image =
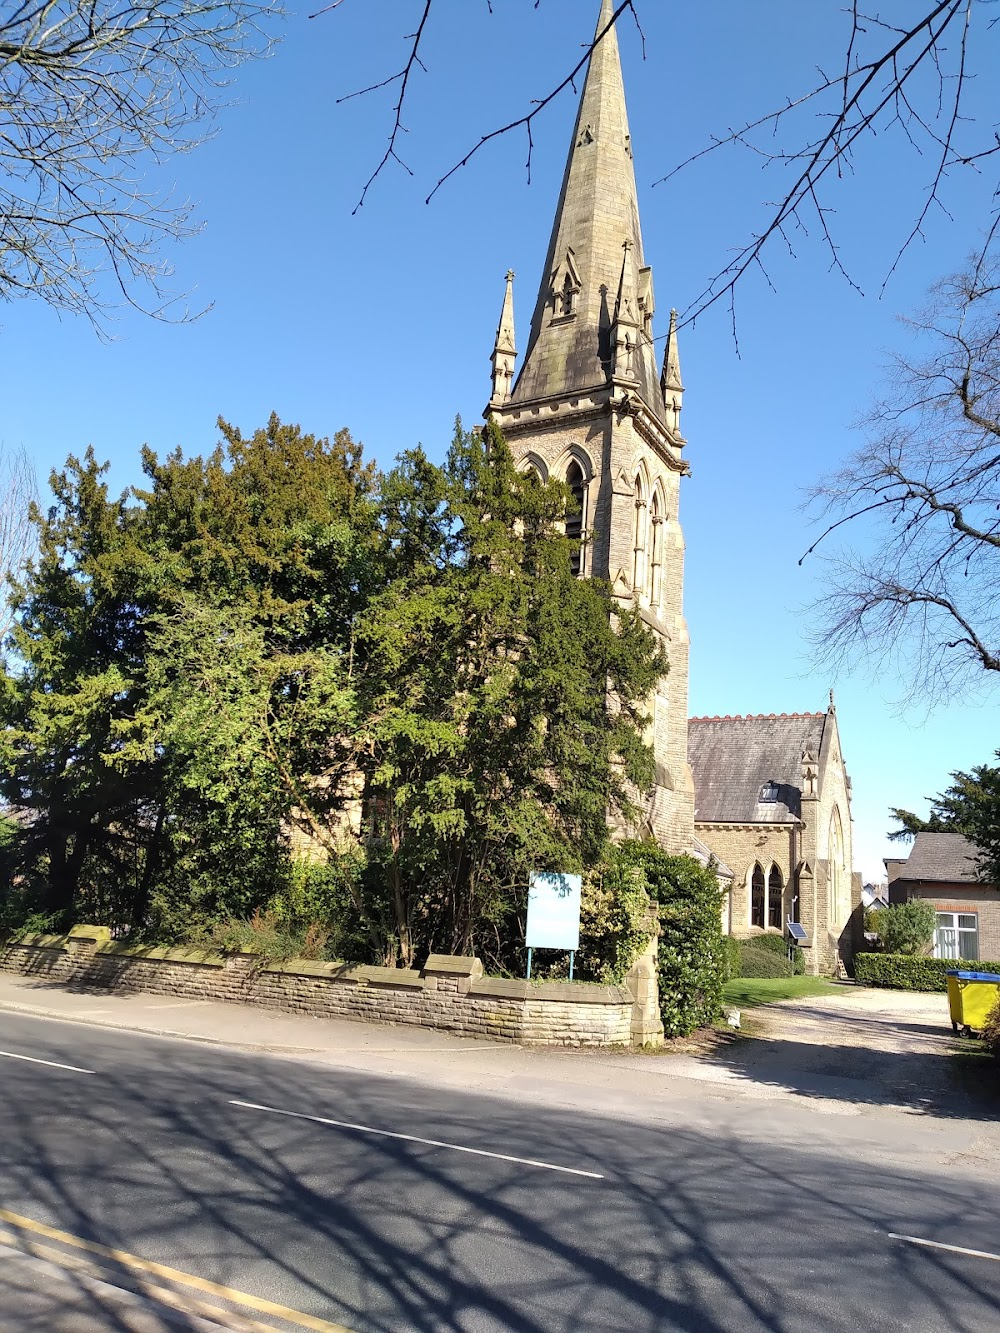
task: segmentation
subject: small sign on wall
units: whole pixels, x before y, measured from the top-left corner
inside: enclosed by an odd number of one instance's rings
[[[542,948],[576,951],[579,946],[579,936],[582,877],[577,874],[566,874],[554,872],[534,872],[530,874],[526,934],[526,944],[529,949]]]

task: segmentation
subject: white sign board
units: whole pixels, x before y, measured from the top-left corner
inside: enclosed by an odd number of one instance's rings
[[[549,872],[532,872],[529,881],[526,945],[529,949],[542,948],[576,951],[579,946],[579,928],[582,880],[580,875]]]

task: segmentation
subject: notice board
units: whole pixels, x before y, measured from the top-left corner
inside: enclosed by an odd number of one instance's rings
[[[579,932],[582,879],[581,875],[553,872],[532,872],[529,881],[526,945],[529,949],[542,948],[576,951],[579,946]]]

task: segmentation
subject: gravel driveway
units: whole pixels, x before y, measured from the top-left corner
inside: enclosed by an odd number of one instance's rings
[[[972,1059],[973,1044],[952,1034],[947,996],[845,986],[831,995],[788,1000],[744,1011],[747,1039],[735,1042],[712,1058],[756,1082],[786,1088],[807,1096],[942,1115],[989,1116],[989,1091],[1000,1083],[991,1063]]]

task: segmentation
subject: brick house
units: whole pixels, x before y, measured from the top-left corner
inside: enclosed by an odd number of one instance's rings
[[[981,880],[977,866],[978,853],[974,844],[960,834],[945,832],[920,832],[916,836],[908,858],[886,858],[890,905],[920,899],[931,901],[938,915],[933,951],[935,957],[992,960],[1000,959],[1000,889]]]

